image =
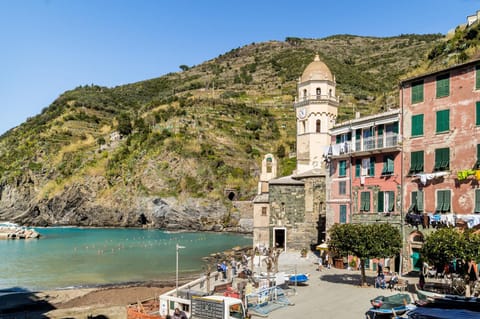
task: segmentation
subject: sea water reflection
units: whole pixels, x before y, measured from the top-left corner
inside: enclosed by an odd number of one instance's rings
[[[53,228],[35,228],[43,237],[38,240],[0,240],[0,289],[10,289],[16,287],[33,290],[40,289],[59,288],[154,280],[171,279],[175,277],[175,247],[177,243],[187,248],[180,250],[179,270],[181,274],[200,273],[204,264],[201,258],[215,252],[226,250],[236,246],[248,246],[253,242],[250,236],[239,234],[185,232],[173,233],[156,230],[105,228]]]

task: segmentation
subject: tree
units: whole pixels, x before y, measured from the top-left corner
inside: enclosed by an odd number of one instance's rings
[[[436,267],[442,267],[446,264],[450,263],[454,258],[459,259],[470,260],[470,258],[479,256],[480,242],[480,235],[476,234],[469,230],[460,231],[454,228],[441,228],[429,235],[425,240],[422,250],[422,255],[428,263],[436,265]]]
[[[392,225],[388,224],[372,224],[368,225],[358,224],[336,224],[329,229],[330,239],[328,243],[331,250],[343,256],[352,255],[360,259],[361,279],[361,285],[366,285],[365,264],[365,260],[373,258],[386,258],[394,256],[400,252],[402,245],[401,235],[399,229]]]
[[[129,115],[125,113],[121,113],[118,119],[118,130],[121,136],[126,136],[130,135],[132,131],[132,127],[131,120]]]
[[[183,64],[178,67],[183,71],[185,71],[189,70],[189,67],[186,65]]]

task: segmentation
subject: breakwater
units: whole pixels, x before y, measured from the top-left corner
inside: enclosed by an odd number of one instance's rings
[[[40,235],[37,231],[11,223],[0,223],[0,239],[37,239],[41,236]]]

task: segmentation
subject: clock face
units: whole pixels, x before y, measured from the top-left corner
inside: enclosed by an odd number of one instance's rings
[[[306,114],[306,110],[303,108],[299,110],[298,113],[298,117],[301,119],[305,118]]]

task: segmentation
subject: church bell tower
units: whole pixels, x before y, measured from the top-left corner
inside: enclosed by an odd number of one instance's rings
[[[300,174],[315,169],[324,168],[323,156],[331,143],[331,139],[328,133],[335,123],[339,102],[335,92],[336,83],[335,78],[325,63],[322,62],[317,54],[312,62],[307,66],[299,80],[297,86],[297,96],[295,100],[294,107],[296,113],[297,125],[297,167],[296,174]]]

